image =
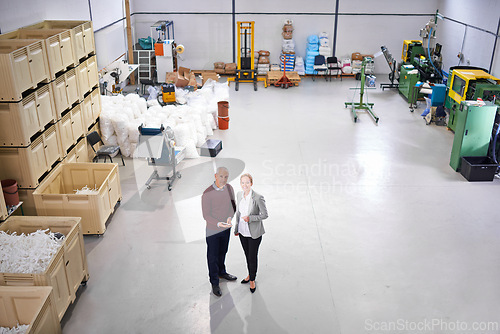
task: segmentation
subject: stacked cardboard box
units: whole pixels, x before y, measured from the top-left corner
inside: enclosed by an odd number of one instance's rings
[[[270,52],[266,50],[261,50],[260,49],[259,54],[257,69],[257,74],[264,75],[266,75],[268,71],[269,73],[270,64],[270,60],[269,55],[270,57]]]
[[[166,83],[171,83],[175,84],[176,87],[180,87],[193,86],[196,90],[198,86],[194,73],[188,68],[183,67],[179,67],[179,68],[178,72],[167,72],[166,75]]]
[[[224,62],[215,62],[214,65],[214,71],[218,74],[224,74],[225,72],[225,66]]]
[[[236,74],[236,70],[237,66],[236,63],[226,63],[225,66],[225,74]]]
[[[280,57],[280,70],[290,71],[294,71],[295,61],[295,43],[293,39],[293,24],[292,20],[285,20],[284,24],[282,28],[282,38],[283,36],[282,45],[282,51]],[[286,61],[286,67],[284,66]]]

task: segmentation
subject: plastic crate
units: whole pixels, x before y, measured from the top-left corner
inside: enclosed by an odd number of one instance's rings
[[[22,100],[22,93],[30,89],[36,89],[39,83],[48,83],[50,79],[47,56],[44,40],[16,40],[8,39],[6,40],[0,40],[0,101],[5,102],[13,102]]]
[[[54,302],[51,287],[28,287],[0,286],[0,309],[2,309],[2,313],[0,313],[0,327],[13,328],[19,324],[24,325],[29,325],[26,334],[44,334],[48,333],[55,334],[61,333],[61,329]]]
[[[71,31],[67,29],[19,29],[2,35],[1,34],[0,39],[40,40],[43,40],[45,45],[49,69],[49,73],[51,80],[55,79],[56,74],[78,64],[75,54]]]
[[[33,193],[37,214],[44,216],[76,216],[81,217],[82,230],[84,234],[103,234],[106,229],[105,223],[113,211],[116,204],[122,197],[117,164],[111,163],[68,163],[70,154],[64,162],[54,169]],[[85,187],[97,188],[97,194],[81,195],[75,194],[75,190]],[[85,158],[89,155],[85,151]],[[86,142],[82,145],[86,148]]]
[[[28,188],[34,188],[39,184],[39,180],[45,172],[49,171],[52,165],[47,163],[47,159],[52,160],[55,149],[59,150],[57,136],[53,137],[52,132],[46,140],[44,134],[38,137],[27,147],[0,147],[0,179],[5,179],[9,178],[17,181],[19,187]],[[46,143],[51,146],[46,147]]]
[[[18,102],[10,103],[0,103],[0,146],[27,146],[31,144],[30,138],[40,131],[43,131],[46,125],[56,120],[56,115],[54,111],[54,105],[52,89],[52,85],[44,85]]]
[[[78,81],[79,92],[80,96],[79,97],[80,101],[83,101],[87,93],[93,90],[94,87],[98,86],[99,82],[98,75],[97,59],[96,56],[92,56],[86,60],[81,62],[76,69]]]
[[[71,69],[58,76],[55,80],[51,82],[53,92],[55,109],[56,111],[57,119],[61,119],[62,115],[67,110],[71,108],[74,104],[79,102],[80,96],[77,74],[76,69]]]
[[[93,27],[91,21],[51,20],[47,20],[25,27],[22,29],[70,29],[74,46],[75,54],[78,60],[95,54],[95,47]]]
[[[0,231],[4,231],[9,233],[26,234],[41,230],[49,229],[52,232],[59,232],[65,235],[63,246],[61,247],[62,253],[62,268],[64,272],[64,279],[60,280],[61,274],[55,274],[60,265],[50,265],[45,274],[4,274],[4,285],[16,285],[17,279],[24,284],[29,281],[31,285],[49,285],[54,288],[59,320],[62,318],[69,304],[67,301],[74,302],[76,296],[76,292],[82,282],[86,282],[89,278],[87,261],[85,252],[82,232],[82,228],[80,224],[81,218],[77,217],[45,217],[11,216],[7,221],[0,226]],[[59,252],[55,255],[54,259],[59,258]],[[57,277],[54,281],[52,276]],[[32,276],[33,280],[28,279]]]
[[[6,219],[8,215],[8,211],[6,206],[5,199],[3,193],[4,192],[0,190],[0,221],[4,220]]]
[[[459,172],[469,181],[493,181],[498,165],[491,158],[482,156],[480,157],[462,157],[461,171]]]

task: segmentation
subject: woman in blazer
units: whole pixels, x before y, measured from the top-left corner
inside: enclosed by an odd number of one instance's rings
[[[239,236],[246,258],[249,275],[240,282],[243,284],[250,283],[250,290],[253,294],[256,290],[255,279],[257,270],[258,256],[258,251],[262,236],[265,232],[262,221],[268,217],[268,213],[265,203],[264,197],[251,189],[254,180],[250,174],[243,174],[240,178],[240,184],[243,191],[237,193],[237,205],[235,229],[235,235]]]

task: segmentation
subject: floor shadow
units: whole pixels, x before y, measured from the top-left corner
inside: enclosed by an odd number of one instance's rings
[[[272,334],[284,334],[289,333],[279,325],[269,312],[263,297],[260,293],[258,287],[254,294],[252,294],[252,300],[251,313],[245,319],[247,323],[247,333]]]
[[[226,323],[229,323],[231,329],[231,333],[244,333],[244,323],[236,309],[233,299],[230,293],[225,289],[223,289],[223,294],[221,297],[217,297],[210,293],[209,312],[210,310],[210,329],[211,333],[216,333],[222,322],[226,319]]]

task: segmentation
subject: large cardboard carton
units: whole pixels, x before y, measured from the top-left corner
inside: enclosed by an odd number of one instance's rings
[[[211,79],[217,82],[218,82],[219,76],[218,74],[214,72],[206,71],[207,72],[203,72],[202,77],[202,85],[204,85],[208,79]]]
[[[190,74],[191,70],[188,68],[183,67],[179,67],[178,74],[175,83],[176,87],[184,87],[188,85],[190,80]]]

